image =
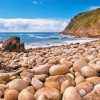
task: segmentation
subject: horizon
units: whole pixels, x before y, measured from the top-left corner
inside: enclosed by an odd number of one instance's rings
[[[73,0],[8,0],[0,0],[0,8],[1,6],[0,13],[0,32],[59,32],[63,31],[66,26],[67,26],[71,19],[72,18],[79,13],[84,12],[98,8],[100,8],[100,0],[75,0],[77,1]]]

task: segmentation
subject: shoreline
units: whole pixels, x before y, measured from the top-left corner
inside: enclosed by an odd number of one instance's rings
[[[39,46],[35,46],[30,44],[30,45],[25,44],[25,48],[28,49],[33,49],[31,48],[35,49],[38,48],[36,49],[41,48],[47,48],[52,47],[56,46],[54,47],[58,46],[67,45],[80,43],[80,44],[88,42],[91,42],[96,40],[100,40],[99,38],[95,39],[91,38],[93,39],[90,38],[89,40],[84,39],[82,40],[73,40],[67,41],[63,43],[57,43],[49,45]]]

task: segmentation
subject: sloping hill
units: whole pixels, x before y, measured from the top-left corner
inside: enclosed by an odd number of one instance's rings
[[[71,20],[69,24],[62,33],[64,34],[68,34],[77,36],[82,37],[100,37],[100,8],[98,8],[98,9],[87,12],[80,13],[77,15],[72,19]]]

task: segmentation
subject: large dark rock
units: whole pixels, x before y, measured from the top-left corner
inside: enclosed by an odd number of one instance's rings
[[[11,37],[7,40],[3,42],[2,47],[3,52],[4,51],[15,52],[24,52],[25,50],[25,48],[24,43],[20,43],[20,37],[13,36]]]

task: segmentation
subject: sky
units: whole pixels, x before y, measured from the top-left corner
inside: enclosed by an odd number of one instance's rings
[[[100,7],[100,0],[0,0],[0,32],[24,32],[22,31],[27,32],[48,32],[46,31],[54,32],[58,32],[63,31],[66,26],[67,26],[71,19],[72,18],[77,14],[81,12],[83,12],[95,9]]]

